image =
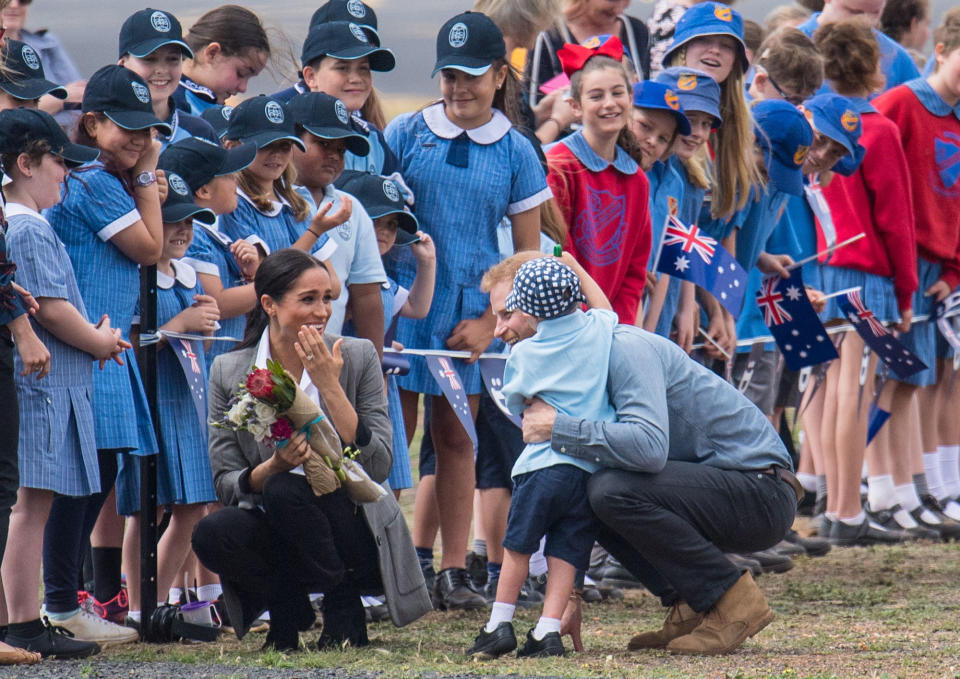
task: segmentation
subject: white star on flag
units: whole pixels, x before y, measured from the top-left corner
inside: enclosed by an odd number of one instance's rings
[[[786,291],[787,297],[792,301],[796,301],[801,298],[801,293],[800,289],[796,286],[789,286]]]
[[[681,255],[676,260],[674,265],[677,271],[684,272],[689,266],[689,260],[685,256]]]

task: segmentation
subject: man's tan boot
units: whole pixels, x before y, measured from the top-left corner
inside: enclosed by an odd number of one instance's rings
[[[644,649],[660,649],[666,647],[671,640],[688,634],[694,630],[703,619],[705,614],[696,612],[684,602],[679,602],[671,607],[661,629],[653,631],[642,632],[633,636],[628,644],[628,650],[634,651]]]
[[[668,643],[667,650],[675,654],[715,655],[732,652],[740,646],[744,640],[756,634],[773,620],[774,614],[768,605],[762,593],[756,585],[751,574],[747,572],[724,594],[706,614],[701,624],[689,634],[674,639]]]

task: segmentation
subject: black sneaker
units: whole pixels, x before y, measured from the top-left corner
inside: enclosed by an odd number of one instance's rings
[[[51,625],[48,619],[44,617],[43,624],[38,619],[37,624],[42,624],[42,631],[34,636],[22,637],[8,631],[5,642],[12,646],[40,653],[43,658],[68,659],[85,658],[100,652],[101,648],[97,643],[75,639],[73,634],[65,628]]]
[[[466,651],[466,656],[475,656],[480,659],[494,659],[512,651],[518,647],[512,622],[502,622],[493,631],[488,633],[483,628],[475,639],[473,646]]]
[[[537,641],[533,636],[533,629],[528,631],[526,640],[524,644],[517,652],[517,657],[534,657],[565,656],[565,650],[558,632],[551,632],[545,635],[543,639]]]
[[[907,534],[911,539],[918,540],[924,539],[929,540],[940,540],[940,534],[937,532],[920,524],[912,527],[902,526],[895,515],[902,510],[901,504],[896,504],[888,509],[872,510],[868,504],[865,508],[868,517],[879,525],[889,530],[900,530]]]
[[[484,608],[488,605],[486,599],[474,589],[465,569],[453,567],[442,570],[437,576],[434,591],[436,602],[436,607],[442,610],[467,610]]]
[[[467,553],[465,562],[467,572],[474,586],[477,590],[481,590],[488,582],[488,577],[487,564],[488,560],[486,555],[480,555],[471,551]]]

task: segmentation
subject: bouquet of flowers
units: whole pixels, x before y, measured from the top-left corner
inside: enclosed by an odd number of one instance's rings
[[[259,442],[283,447],[298,430],[306,435],[312,452],[303,466],[306,477],[314,493],[318,496],[331,492],[343,485],[354,502],[374,502],[387,492],[371,479],[355,458],[359,451],[348,449],[344,455],[338,434],[321,410],[294,381],[278,362],[268,359],[266,369],[254,368],[229,404],[229,408],[221,420],[212,425],[237,431],[247,431]]]

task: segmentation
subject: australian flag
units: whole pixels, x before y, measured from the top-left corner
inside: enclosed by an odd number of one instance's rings
[[[774,276],[765,277],[757,294],[757,303],[764,315],[764,320],[774,338],[790,369],[796,371],[837,358],[838,354],[835,348],[806,295],[800,268],[792,270],[789,278]]]
[[[182,369],[191,393],[192,399],[202,426],[205,430],[208,416],[207,399],[205,384],[204,354],[199,341],[169,338],[170,347],[174,352]]]
[[[429,355],[424,357],[432,374],[458,419],[473,442],[475,451],[477,444],[477,436],[475,424],[466,393],[458,373],[452,365],[454,359],[446,357]]]
[[[491,398],[503,414],[518,427],[522,427],[522,419],[508,410],[506,404],[506,399],[502,393],[503,381],[506,360],[506,354],[503,359],[497,358],[482,358],[478,361],[483,381]]]
[[[864,304],[858,291],[855,290],[838,299],[838,305],[864,341],[878,356],[882,362],[902,380],[928,368],[923,362],[906,348],[887,329]]]
[[[671,215],[664,231],[659,258],[655,268],[659,272],[694,283],[708,291],[736,318],[742,309],[747,282],[747,272],[738,263],[716,240],[708,236],[695,225],[687,226]]]

